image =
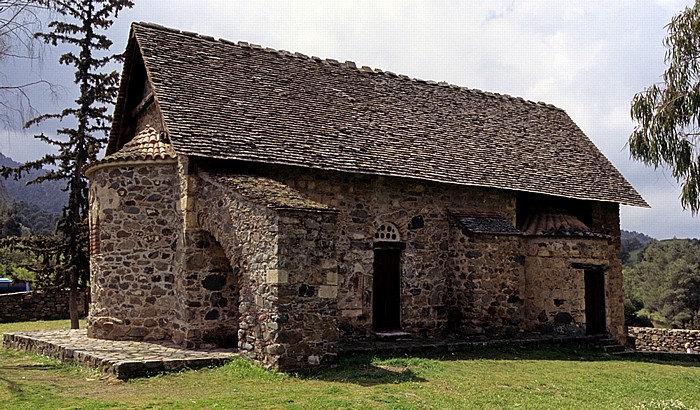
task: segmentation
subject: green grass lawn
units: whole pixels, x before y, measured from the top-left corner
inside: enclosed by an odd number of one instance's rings
[[[311,374],[287,375],[270,373],[241,359],[219,368],[187,371],[124,382],[105,377],[101,374],[35,355],[0,348],[0,407],[13,409],[72,408],[99,409],[107,408],[166,409],[333,409],[340,408],[357,409],[376,408],[399,409],[660,409],[700,408],[700,363],[665,363],[625,360],[594,352],[560,349],[522,351],[509,349],[417,356],[390,355],[344,357],[337,368]],[[53,321],[10,324],[0,324],[0,332],[68,328],[68,321]]]

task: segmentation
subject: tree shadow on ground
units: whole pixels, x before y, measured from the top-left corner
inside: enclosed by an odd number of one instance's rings
[[[11,394],[20,394],[25,393],[21,383],[15,380],[24,379],[21,375],[25,375],[32,371],[51,371],[56,369],[57,365],[48,364],[30,363],[28,364],[17,364],[0,366],[0,385],[4,384],[7,390],[5,390]]]
[[[700,355],[694,357],[680,353],[676,354],[647,355],[643,354],[633,355],[615,355],[596,350],[561,347],[551,347],[543,348],[500,347],[494,348],[460,350],[454,351],[436,350],[412,351],[408,353],[348,353],[340,355],[338,366],[299,374],[299,378],[356,384],[364,386],[410,382],[427,382],[413,370],[430,365],[431,361],[441,362],[445,361],[494,360],[517,361],[525,360],[597,362],[641,362],[684,367],[700,367]]]
[[[314,371],[303,372],[297,375],[303,379],[312,379],[333,382],[352,383],[366,387],[387,384],[395,384],[407,382],[425,382],[427,380],[417,375],[414,370],[408,366],[387,364],[379,364],[375,363],[375,356],[369,355],[352,355],[345,357],[341,357],[338,366]]]
[[[24,390],[19,383],[16,382],[8,378],[0,376],[0,384],[5,384],[7,387],[7,391],[11,394],[20,394],[24,392]]]
[[[515,345],[494,348],[457,350],[453,351],[435,351],[413,352],[414,356],[428,359],[441,360],[534,360],[602,362],[611,361],[622,361],[656,363],[660,364],[687,367],[700,367],[700,355],[690,355],[682,353],[658,353],[642,352],[619,354],[608,353],[596,348],[584,348],[561,346],[533,347],[519,347]]]

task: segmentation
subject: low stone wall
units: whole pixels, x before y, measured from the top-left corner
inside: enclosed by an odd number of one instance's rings
[[[0,294],[0,323],[16,322],[36,320],[44,320],[65,319],[70,317],[69,310],[69,290],[41,291],[22,292],[5,294]],[[85,292],[80,290],[79,294],[78,309],[80,316],[85,316]]]
[[[689,342],[693,349],[700,352],[700,330],[670,329],[651,328],[641,327],[628,327],[628,336],[634,338],[635,349],[643,351],[680,352],[685,352],[685,343]]]

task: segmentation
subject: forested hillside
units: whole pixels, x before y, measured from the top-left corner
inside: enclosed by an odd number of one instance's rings
[[[0,239],[11,237],[35,235],[53,236],[60,213],[67,200],[67,194],[61,190],[61,184],[50,182],[27,186],[26,182],[46,171],[35,171],[30,175],[18,181],[0,178]],[[30,252],[6,247],[0,249],[0,276],[30,280],[35,280],[34,268],[41,262]],[[0,166],[16,167],[18,163],[0,153]]]
[[[655,326],[677,328],[700,328],[700,239],[671,239],[661,241],[651,240],[643,250],[638,263],[630,264],[623,269],[625,284],[625,307],[628,325],[650,325],[652,321]]]
[[[0,178],[0,237],[27,235],[53,235],[59,215],[67,201],[67,194],[62,190],[63,184],[51,181],[27,186],[26,182],[46,172],[42,170],[38,170],[19,180]],[[20,164],[0,153],[0,166],[16,167]]]
[[[26,185],[26,182],[44,174],[47,171],[37,170],[19,180],[15,180],[12,178],[2,179],[8,195],[10,199],[32,205],[36,205],[40,210],[51,213],[60,213],[67,202],[67,193],[63,191],[65,184],[53,181],[48,181],[38,184]],[[0,166],[17,167],[21,164],[0,153]]]
[[[630,266],[635,264],[641,261],[641,253],[646,246],[653,238],[645,234],[634,231],[629,231],[621,230],[621,244],[620,255],[623,265]]]

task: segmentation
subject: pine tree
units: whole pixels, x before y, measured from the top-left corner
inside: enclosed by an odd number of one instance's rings
[[[40,169],[47,165],[55,166],[52,170],[30,182],[37,183],[48,180],[66,180],[69,199],[57,226],[57,232],[61,240],[60,265],[55,271],[65,279],[57,282],[67,282],[70,289],[70,306],[71,328],[75,329],[79,327],[77,304],[78,288],[89,280],[89,265],[87,223],[88,210],[87,181],[83,173],[87,165],[96,160],[98,152],[104,146],[112,117],[107,112],[109,106],[113,105],[118,89],[118,73],[114,71],[105,73],[101,71],[110,63],[121,60],[121,55],[100,56],[101,52],[107,52],[113,42],[103,33],[110,27],[120,11],[133,6],[132,0],[60,0],[53,3],[58,15],[62,16],[63,21],[53,21],[49,24],[50,32],[35,35],[46,43],[54,45],[67,44],[77,48],[78,53],[69,52],[62,55],[58,62],[75,68],[75,83],[79,86],[80,95],[75,101],[75,106],[64,109],[61,113],[42,115],[26,123],[27,127],[51,119],[74,119],[74,127],[57,129],[58,137],[49,137],[43,134],[34,137],[59,148],[58,154],[48,154],[38,160],[26,163],[14,169],[3,168],[0,172],[5,177],[12,175],[17,178],[33,169]]]

